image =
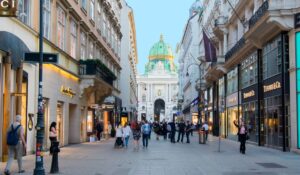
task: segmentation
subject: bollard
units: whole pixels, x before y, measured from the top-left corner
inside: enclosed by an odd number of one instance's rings
[[[59,173],[58,157],[58,153],[60,152],[59,146],[59,142],[58,141],[54,141],[53,143],[52,141],[52,160],[50,173],[52,174]]]
[[[205,132],[204,130],[200,129],[199,130],[199,144],[205,144],[206,143]]]

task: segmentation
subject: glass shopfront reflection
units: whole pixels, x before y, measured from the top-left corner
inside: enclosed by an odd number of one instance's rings
[[[248,134],[250,138],[249,140],[254,142],[258,142],[258,138],[257,125],[258,121],[257,108],[257,101],[252,101],[254,102],[244,103],[242,106],[242,112],[243,118],[247,127],[248,131]]]
[[[238,111],[238,106],[234,106],[234,107],[227,108],[228,114],[227,112],[228,116],[228,138],[230,139],[237,140],[237,138],[238,128],[234,125],[234,121],[238,121],[239,119],[239,114],[238,116],[239,109]]]

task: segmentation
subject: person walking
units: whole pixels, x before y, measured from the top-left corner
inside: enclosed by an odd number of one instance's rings
[[[239,125],[236,120],[233,122],[234,124],[238,129],[238,139],[240,143],[240,153],[245,154],[246,149],[246,145],[244,144],[246,144],[247,136],[247,129],[243,121],[239,122],[241,123]]]
[[[129,125],[127,124],[129,123],[125,123],[125,125],[123,129],[123,131],[125,142],[125,146],[127,149],[129,140],[131,133],[131,129]]]
[[[141,129],[140,124],[136,121],[132,123],[131,126],[133,134],[134,144],[134,150],[139,150],[139,140],[141,136]]]
[[[183,140],[185,132],[186,126],[183,119],[181,119],[181,120],[178,124],[178,134],[177,143],[178,141],[179,143],[180,139],[183,144]]]
[[[123,129],[121,124],[119,124],[116,130],[116,138],[115,145],[116,149],[118,146],[118,148],[123,147],[124,147],[123,137],[124,139]]]
[[[96,126],[96,133],[97,131],[96,135],[99,142],[101,140],[101,136],[103,131],[103,127],[102,123],[98,120]]]
[[[205,122],[202,127],[205,133],[205,138],[207,142],[208,137],[209,127],[207,122]]]
[[[22,116],[20,115],[16,115],[16,119],[15,122],[12,123],[8,129],[7,134],[8,155],[8,158],[9,156],[5,169],[4,174],[6,175],[10,175],[10,169],[14,159],[16,153],[16,156],[18,164],[18,169],[19,169],[18,173],[23,173],[26,171],[22,169],[22,157],[25,150],[26,152],[26,143],[24,135],[24,129],[22,125],[21,124]]]
[[[142,135],[143,139],[143,147],[146,148],[148,147],[148,142],[149,136],[151,132],[151,128],[150,125],[147,120],[146,120],[144,124],[142,125],[142,129],[143,137]]]
[[[167,136],[168,132],[167,127],[167,123],[164,118],[162,125],[162,131],[164,139],[165,140],[167,140]]]
[[[170,137],[171,143],[175,143],[175,137],[176,129],[175,122],[171,120],[168,124],[170,129]]]
[[[56,122],[52,122],[49,129],[49,138],[51,143],[50,150],[50,154],[54,153],[53,152],[53,142],[56,142],[57,140],[57,132],[56,127],[57,123]]]
[[[192,130],[192,126],[190,122],[188,120],[187,122],[185,132],[186,132],[186,136],[187,140],[186,143],[190,143],[190,141],[189,136]]]

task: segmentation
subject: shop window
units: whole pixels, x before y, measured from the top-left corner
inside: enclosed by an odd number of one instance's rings
[[[245,88],[252,85],[257,83],[258,79],[257,68],[257,54],[256,52],[250,56],[245,60],[242,62],[241,67],[241,82],[242,88]]]
[[[31,0],[19,0],[18,3],[18,19],[20,20],[27,25],[30,25],[30,4]]]
[[[64,113],[63,109],[64,105],[63,102],[58,102],[57,105],[57,109],[56,114],[57,114],[56,118],[57,126],[57,136],[58,140],[60,143],[60,145],[63,145],[63,141],[64,137],[63,132],[64,134],[64,118],[63,111]]]
[[[43,9],[43,13],[44,21],[43,19],[44,29],[44,37],[48,39],[49,41],[51,36],[50,34],[51,32],[51,0],[45,0],[44,3]]]

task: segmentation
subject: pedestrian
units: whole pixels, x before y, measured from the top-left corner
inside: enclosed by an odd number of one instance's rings
[[[183,119],[180,119],[182,120],[178,123],[177,127],[178,125],[178,134],[177,143],[178,141],[179,143],[180,139],[183,144],[183,140],[185,132],[186,126]]]
[[[115,148],[119,148],[124,147],[124,145],[123,138],[124,138],[122,125],[120,124],[119,124],[116,130],[116,135]]]
[[[103,131],[103,126],[100,121],[97,121],[96,128],[96,135],[99,142],[101,140],[101,136]]]
[[[164,118],[162,125],[162,131],[164,139],[165,140],[167,140],[167,135],[168,131],[167,128],[167,124]]]
[[[205,138],[207,142],[208,137],[209,127],[207,122],[204,122],[203,126],[202,124],[202,127],[205,133]]]
[[[133,134],[134,144],[134,150],[139,150],[139,140],[141,136],[141,129],[140,124],[136,121],[132,123],[131,126]]]
[[[12,123],[8,129],[7,134],[8,155],[8,160],[5,169],[4,174],[6,175],[10,175],[10,169],[14,159],[16,153],[16,156],[18,164],[18,169],[19,169],[18,173],[23,173],[26,171],[22,169],[22,157],[24,153],[24,150],[26,153],[26,143],[24,135],[24,129],[21,123],[22,116],[20,115],[16,115],[16,118],[15,122]]]
[[[185,130],[187,139],[186,143],[190,143],[190,141],[189,136],[192,130],[192,126],[190,122],[188,121],[187,120],[186,129]]]
[[[129,125],[127,124],[129,123],[125,123],[125,125],[123,129],[123,131],[125,142],[125,146],[127,149],[129,140],[131,133],[131,129]]]
[[[247,129],[243,121],[241,120],[239,125],[235,119],[233,123],[234,123],[234,124],[238,129],[238,139],[240,143],[240,153],[245,154],[246,148],[246,141],[248,136],[247,135]]]
[[[49,138],[51,143],[50,150],[50,154],[54,153],[53,152],[53,142],[56,142],[57,140],[57,132],[56,127],[57,123],[56,122],[52,122],[49,129]]]
[[[143,140],[143,148],[147,148],[148,146],[148,142],[149,136],[151,132],[151,128],[150,125],[147,120],[146,120],[144,124],[142,126],[142,132],[143,136],[142,134]]]
[[[171,143],[175,143],[175,137],[176,129],[175,122],[171,120],[168,124],[170,129],[169,128],[170,132],[170,137]]]

